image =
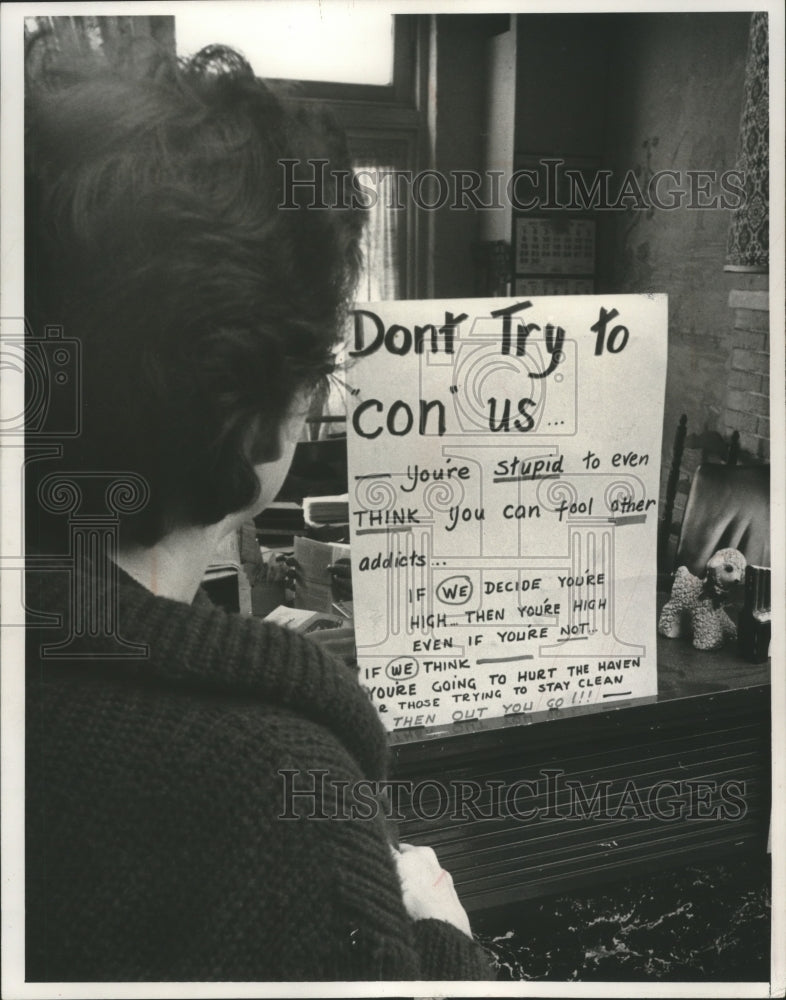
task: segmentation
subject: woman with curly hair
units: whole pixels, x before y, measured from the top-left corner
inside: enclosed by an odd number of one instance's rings
[[[217,543],[277,496],[313,393],[331,370],[335,345],[358,271],[362,213],[336,196],[334,173],[351,169],[343,137],[327,120],[266,86],[234,52],[213,48],[185,63],[166,61],[142,78],[101,72],[30,88],[26,113],[26,306],[34,337],[53,323],[81,344],[81,433],[63,440],[56,467],[43,459],[29,465],[39,483],[54,469],[81,481],[131,474],[143,485],[146,503],[121,515],[110,571],[96,552],[73,552],[71,573],[29,571],[26,604],[58,624],[28,630],[26,899],[28,980],[403,980],[488,978],[488,968],[447,875],[427,848],[394,848],[380,810],[346,809],[360,783],[385,779],[386,734],[354,674],[307,637],[211,606],[198,586]],[[285,211],[281,160],[325,160],[328,210],[310,210],[307,189],[290,191],[299,207]],[[53,534],[35,506],[36,483],[28,483],[28,549],[52,552]],[[115,638],[100,628],[72,629],[83,596],[116,624]],[[283,797],[286,780],[303,793],[290,808]],[[48,655],[67,632],[67,655]],[[137,654],[117,656],[116,636]]]

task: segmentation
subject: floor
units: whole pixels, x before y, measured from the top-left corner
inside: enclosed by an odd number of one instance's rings
[[[490,922],[483,926],[479,937],[493,957],[499,981],[545,980],[568,981],[769,981],[770,942],[770,876],[768,857],[678,870],[645,878],[624,880],[596,893],[535,901],[500,919],[499,927]]]

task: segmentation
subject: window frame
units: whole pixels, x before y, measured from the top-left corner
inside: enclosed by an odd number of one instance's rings
[[[297,89],[294,96],[306,100],[344,103],[349,102],[385,106],[413,107],[416,99],[416,64],[417,16],[393,14],[393,79],[390,84],[382,85],[300,80],[289,78],[272,78],[271,82],[286,88],[295,85]]]
[[[396,167],[416,173],[430,165],[429,125],[427,120],[426,97],[428,93],[429,65],[433,28],[433,15],[396,15],[394,19],[394,80],[390,85],[382,86],[295,81],[278,81],[283,87],[295,85],[294,99],[326,107],[333,112],[346,133],[350,151],[354,157],[359,149],[378,140],[381,145],[394,144],[400,151]],[[400,298],[428,298],[431,281],[430,247],[433,236],[433,227],[427,213],[417,211],[409,198],[406,202],[400,264]]]

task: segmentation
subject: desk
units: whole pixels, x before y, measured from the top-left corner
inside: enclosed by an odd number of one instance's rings
[[[435,786],[420,785],[420,816],[402,796],[401,840],[431,845],[452,875],[462,902],[472,913],[626,877],[766,847],[770,804],[770,705],[769,666],[745,664],[733,648],[709,654],[695,651],[687,641],[658,638],[659,690],[657,697],[633,700],[612,709],[588,705],[537,715],[455,724],[450,727],[392,732],[393,777],[417,784],[433,780],[447,786],[446,798]],[[596,784],[609,781],[608,819],[586,817],[570,818],[571,796],[567,781],[579,782],[590,802]],[[675,782],[686,805],[682,818],[659,819],[646,802],[654,787],[665,781]],[[538,788],[517,798],[520,810],[540,809],[535,819],[521,820],[496,807],[496,818],[484,818],[492,809],[492,799],[519,781],[535,781]],[[741,782],[743,807],[728,804],[686,782],[711,781],[717,791],[727,782]],[[474,803],[480,816],[456,806],[457,782],[479,782],[484,790]],[[619,811],[626,783],[632,782],[646,813],[637,817],[635,803]],[[659,800],[665,813],[672,789],[666,787]],[[547,780],[554,782],[549,799]],[[500,782],[499,793],[490,783]]]
[[[392,778],[407,783],[401,788],[398,830],[401,840],[432,846],[452,875],[463,904],[475,914],[547,895],[572,891],[621,877],[674,868],[724,855],[766,848],[770,807],[770,665],[743,662],[733,646],[714,652],[695,651],[687,640],[668,640],[658,635],[658,696],[629,700],[614,707],[588,705],[529,715],[474,721],[423,729],[398,730],[390,734]],[[713,782],[717,790],[727,782],[742,782],[745,813],[740,818],[687,816],[693,781]],[[614,817],[627,783],[632,782],[648,815],[636,817],[635,802],[617,818],[567,817],[571,805],[568,781],[579,782],[589,803],[596,785],[609,782],[608,814]],[[646,802],[653,788],[666,781],[680,784],[686,815],[669,821],[653,815]],[[538,782],[537,794],[523,793],[518,801],[520,810],[539,808],[538,818],[521,820],[498,808],[508,789],[521,780]],[[470,807],[455,804],[460,782],[481,784],[473,818]],[[555,793],[549,798],[543,772],[557,772]],[[418,811],[409,802],[409,787],[419,790]],[[658,611],[668,595],[658,594]],[[666,810],[669,796],[667,788],[662,799]]]

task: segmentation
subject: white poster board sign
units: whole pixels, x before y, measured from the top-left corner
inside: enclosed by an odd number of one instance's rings
[[[607,295],[539,298],[405,301],[360,305],[353,311],[348,380],[349,487],[355,620],[361,679],[388,730],[529,713],[654,695],[657,691],[655,602],[657,519],[667,335],[667,296]]]

